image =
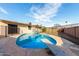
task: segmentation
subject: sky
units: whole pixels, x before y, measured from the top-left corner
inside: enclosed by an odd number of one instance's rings
[[[58,24],[63,25],[70,24],[79,23],[79,3],[0,3],[0,19],[7,20],[15,21],[18,22],[27,23],[31,22],[33,24],[44,25],[42,26],[51,27],[55,25],[53,24]]]

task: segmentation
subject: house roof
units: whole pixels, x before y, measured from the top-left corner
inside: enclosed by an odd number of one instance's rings
[[[17,22],[13,21],[5,20],[0,20],[2,22],[7,24],[11,24],[22,25],[27,25],[29,24]]]
[[[23,23],[12,21],[8,20],[4,20],[0,19],[1,22],[8,24],[13,24],[20,25],[29,26],[30,24]],[[31,24],[32,27],[41,27],[39,25],[35,25]]]

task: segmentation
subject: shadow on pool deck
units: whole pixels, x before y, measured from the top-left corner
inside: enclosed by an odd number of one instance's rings
[[[54,54],[50,53],[50,50],[48,49],[31,49],[25,48],[27,49],[19,47],[16,45],[16,38],[12,37],[6,37],[4,38],[0,38],[0,55],[8,56],[6,55],[11,56],[50,56]]]

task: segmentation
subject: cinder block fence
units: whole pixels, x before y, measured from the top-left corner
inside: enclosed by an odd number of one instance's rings
[[[69,40],[76,43],[77,44],[79,44],[79,26],[75,26],[75,27],[64,28],[59,30],[59,35],[60,35],[64,37],[69,39],[67,40]],[[61,35],[61,33],[62,33],[62,34]]]

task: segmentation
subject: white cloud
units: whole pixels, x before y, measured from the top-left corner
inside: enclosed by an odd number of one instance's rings
[[[48,26],[52,26],[52,25],[49,25],[54,21],[52,21],[51,16],[52,18],[55,17],[59,9],[59,7],[61,6],[61,3],[49,3],[49,4],[46,4],[41,8],[34,6],[31,7],[30,12],[31,12],[31,14],[30,17],[34,18],[37,23],[42,24],[44,25],[47,26],[45,23],[49,23]],[[43,23],[44,23],[44,24]]]
[[[8,12],[4,9],[1,7],[0,8],[0,12],[5,13],[3,14],[8,14]]]

